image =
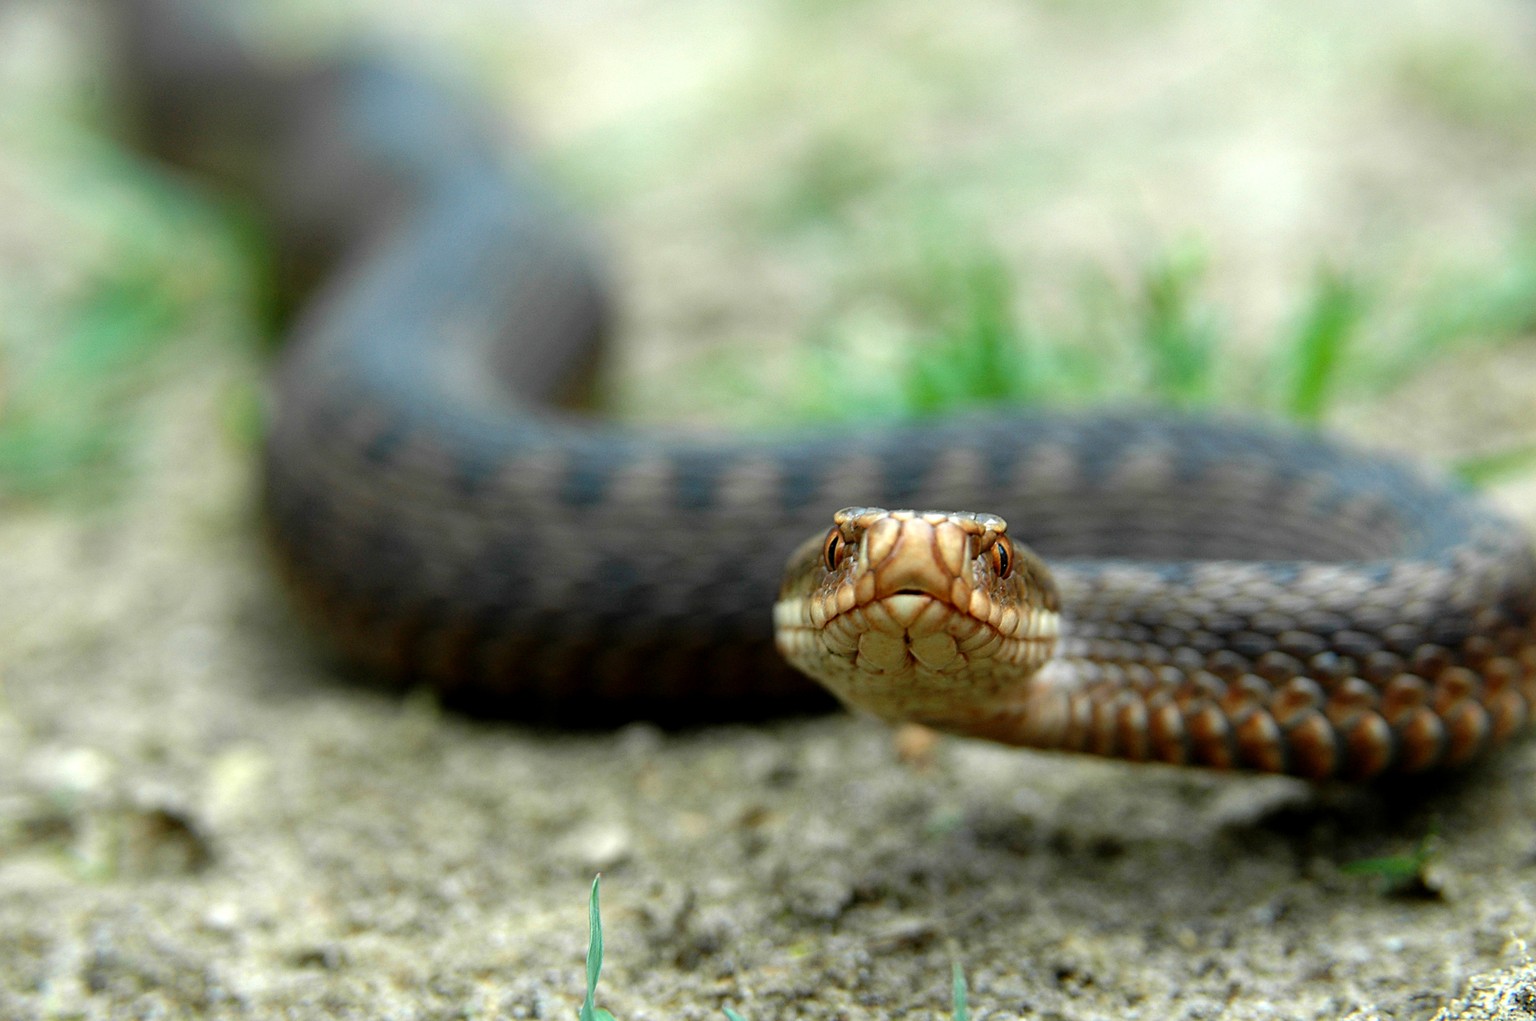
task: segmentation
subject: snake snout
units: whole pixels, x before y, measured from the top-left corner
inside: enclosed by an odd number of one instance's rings
[[[920,597],[938,599],[954,605],[962,589],[968,589],[971,582],[969,540],[958,528],[943,522],[936,523],[919,518],[908,519],[884,518],[872,525],[865,538],[865,565],[872,579],[871,599],[908,603]]]

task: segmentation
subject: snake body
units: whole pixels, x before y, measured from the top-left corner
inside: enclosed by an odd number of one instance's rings
[[[321,281],[292,327],[274,381],[274,409],[263,456],[264,521],[304,615],[349,659],[379,674],[429,681],[459,705],[500,714],[673,719],[784,710],[813,700],[816,689],[775,654],[772,621],[786,555],[807,535],[819,541],[837,508],[854,502],[997,512],[1054,570],[1062,635],[1049,677],[1058,725],[1001,732],[962,709],[934,723],[1005,740],[1135,758],[1355,776],[1458,762],[1521,727],[1536,696],[1536,567],[1524,532],[1477,501],[1412,465],[1294,430],[1160,414],[982,414],[933,423],[745,436],[636,430],[574,414],[556,399],[581,393],[602,345],[604,292],[583,233],[455,96],[419,74],[365,56],[296,70],[251,55],[238,38],[177,0],[124,0],[119,5],[123,78],[156,151],[246,188],[269,218],[287,294]],[[815,581],[797,559],[785,598],[805,599]]]

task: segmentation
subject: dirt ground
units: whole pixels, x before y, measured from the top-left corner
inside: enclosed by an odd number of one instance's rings
[[[1536,1018],[1536,741],[1525,741],[1453,776],[1365,790],[1065,758],[946,740],[924,768],[900,764],[883,727],[842,716],[665,733],[640,723],[613,733],[576,734],[485,724],[441,712],[426,695],[389,695],[339,679],[302,637],[271,577],[253,526],[251,451],[220,427],[230,388],[260,380],[260,361],[214,338],[162,375],[144,396],[146,433],[124,496],[98,507],[13,504],[0,521],[0,1015],[9,1018],[573,1018],[582,998],[588,884],[602,871],[607,956],[599,1000],[621,1020],[721,1017],[725,1005],[752,1021],[948,1016],[951,962],[964,965],[974,1018],[1087,1019]],[[1262,158],[1285,144],[1232,142],[1235,187],[1287,172],[1289,210],[1364,209],[1350,224],[1291,230],[1278,212],[1253,219],[1207,209],[1199,187],[1156,215],[1211,224],[1214,250],[1233,254],[1216,285],[1262,323],[1327,238],[1362,238],[1358,252],[1497,249],[1530,171],[1528,151],[1413,169],[1445,139],[1419,124],[1405,141],[1366,105],[1322,124],[1289,113],[1268,124],[1306,124],[1317,149],[1277,170]],[[698,195],[659,185],[607,192],[579,179],[618,252],[636,348],[672,331],[697,340],[724,319],[729,340],[792,333],[824,242],[710,241],[708,210],[750,191],[718,167]],[[518,28],[519,53],[579,53],[563,80],[546,54],[517,83],[558,164],[579,157],[589,126],[689,90],[692,71],[645,75],[685,51],[738,61],[740,32],[696,4],[697,35],[644,27],[656,5],[589,2]],[[1332,423],[1349,434],[1442,458],[1480,449],[1490,435],[1525,441],[1536,423],[1536,346],[1518,344],[1452,360],[1396,389],[1342,407]],[[1143,27],[1093,29],[1102,6],[1041,4],[1054,24],[1037,50],[1055,80],[1077,65],[1049,43],[1111,36],[1144,63],[1183,40],[1210,66],[1253,65],[1262,5],[1164,2]],[[1446,25],[1531,55],[1533,28],[1511,5],[1477,4],[1483,23],[1422,2],[1404,19],[1423,32]],[[409,27],[490,67],[468,4],[432,22],[424,5],[400,4],[380,23],[385,34]],[[1420,889],[1395,895],[1345,868],[1352,861],[1411,852],[1427,839],[1433,851]],[[1315,199],[1311,158],[1377,167],[1380,191]],[[1092,251],[1091,217],[1072,194],[1027,221]],[[1491,496],[1536,527],[1536,482],[1516,476]],[[998,4],[969,3],[954,15],[975,38],[1008,19]],[[1178,145],[1152,152],[1162,169],[1142,191],[1179,194]],[[1068,111],[1091,124],[1112,98],[1102,72]],[[66,259],[67,239],[13,221],[0,251],[37,239]],[[685,355],[627,355],[635,389]],[[1423,234],[1405,240],[1381,225],[1394,208],[1421,209]],[[1134,83],[1179,78],[1183,66],[1119,64]],[[649,85],[621,101],[598,84],[638,76]],[[1308,92],[1313,103],[1351,90],[1338,82]],[[742,280],[765,281],[730,316]],[[1350,154],[1329,149],[1363,123]],[[1093,183],[1118,195],[1111,171]],[[662,236],[656,260],[640,239]]]

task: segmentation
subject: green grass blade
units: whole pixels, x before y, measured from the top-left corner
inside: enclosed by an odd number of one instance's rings
[[[952,1014],[955,1021],[968,1021],[968,996],[967,985],[963,970],[959,962],[952,962]]]
[[[1412,850],[1401,854],[1355,860],[1340,865],[1340,872],[1346,875],[1367,876],[1375,878],[1380,892],[1387,895],[1406,895],[1435,898],[1441,895],[1439,888],[1429,877],[1427,871],[1437,854],[1438,846],[1437,828],[1432,826]]]
[[[1471,485],[1478,487],[1490,485],[1506,479],[1527,474],[1536,469],[1536,445],[1521,445],[1512,448],[1481,455],[1463,458],[1454,464],[1453,471],[1461,479]]]
[[[931,332],[927,341],[915,349],[904,378],[904,408],[909,414],[932,415],[965,407],[1002,403],[1027,404],[1037,401],[1044,383],[1038,358],[1034,357],[1016,311],[1017,289],[1013,271],[1002,254],[986,240],[970,238],[963,246],[951,238],[947,247],[930,251],[924,260],[929,293],[920,301]]]
[[[599,904],[600,878],[598,874],[592,885],[589,900],[589,945],[586,963],[586,994],[579,1016],[579,1021],[614,1021],[611,1012],[595,1007],[595,991],[600,976],[603,954],[603,939]]]
[[[1425,357],[1450,350],[1469,341],[1500,342],[1527,338],[1536,328],[1536,221],[1525,225],[1520,237],[1497,265],[1475,271],[1449,274],[1433,282],[1415,317],[1418,326],[1415,341],[1408,349],[1409,366],[1421,363]]]
[[[1288,354],[1290,387],[1285,397],[1285,412],[1299,421],[1311,424],[1321,419],[1349,341],[1360,325],[1366,311],[1364,297],[1357,285],[1343,274],[1325,269],[1320,274]]]
[[[1150,391],[1158,398],[1178,407],[1204,404],[1211,399],[1215,359],[1216,333],[1197,299],[1208,261],[1203,248],[1191,242],[1176,247],[1147,266],[1141,279],[1139,334],[1150,372]]]

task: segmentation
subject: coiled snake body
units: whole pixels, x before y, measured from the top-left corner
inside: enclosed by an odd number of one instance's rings
[[[276,408],[264,455],[265,521],[302,607],[346,656],[379,672],[428,680],[462,705],[513,714],[572,708],[584,718],[714,716],[798,706],[815,690],[775,653],[772,619],[786,555],[806,536],[778,609],[786,651],[814,672],[803,628],[829,590],[822,540],[837,508],[852,503],[994,511],[1052,567],[1055,581],[1020,547],[1034,595],[1048,594],[1050,619],[1014,613],[1058,643],[980,710],[955,680],[949,706],[926,695],[907,713],[899,695],[832,681],[839,695],[879,712],[1009,741],[1140,759],[1357,777],[1459,762],[1523,726],[1536,693],[1536,570],[1527,536],[1487,507],[1412,466],[1297,432],[1161,415],[984,415],[932,424],[733,438],[625,429],[554,409],[550,398],[580,388],[602,333],[602,289],[580,233],[496,147],[471,113],[422,77],[362,58],[310,71],[275,70],[173,0],[126,0],[120,5],[125,75],[156,149],[249,187],[270,216],[291,290],[340,264],[299,318],[276,378]],[[901,610],[875,610],[867,664],[894,676],[926,656],[954,674],[952,649],[990,642],[968,622],[944,639],[892,627],[917,590],[897,587]],[[997,528],[986,516],[896,516],[901,525],[953,546],[967,584],[982,584]],[[850,550],[863,551],[876,517],[847,514],[838,525]]]

